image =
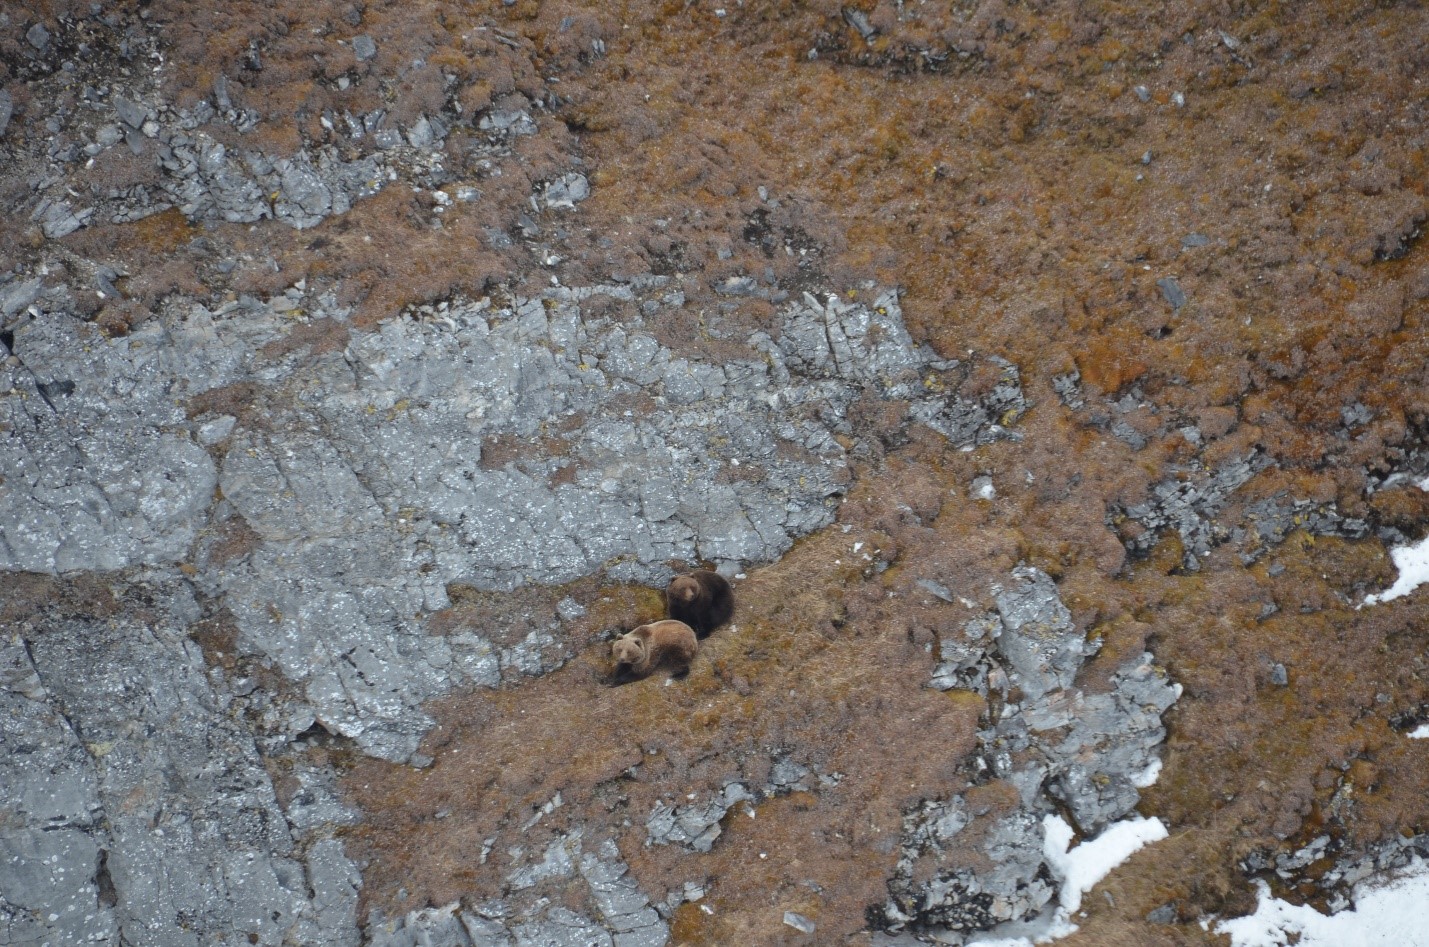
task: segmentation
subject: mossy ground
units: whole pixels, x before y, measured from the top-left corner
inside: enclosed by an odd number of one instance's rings
[[[1260,449],[1279,461],[1242,491],[1246,501],[1284,491],[1418,534],[1425,502],[1412,487],[1365,497],[1366,473],[1395,465],[1425,430],[1425,252],[1409,237],[1401,259],[1376,259],[1406,219],[1423,219],[1425,155],[1420,8],[1323,4],[1274,7],[969,4],[900,24],[888,4],[863,5],[883,32],[866,45],[831,3],[768,5],[718,18],[701,6],[517,4],[506,21],[562,71],[562,94],[595,185],[583,223],[621,238],[592,264],[679,257],[697,307],[714,279],[772,268],[780,279],[798,280],[798,246],[812,245],[829,288],[855,292],[864,278],[902,286],[909,327],[947,356],[992,352],[1017,362],[1035,406],[1019,426],[1025,440],[959,454],[922,430],[903,441],[873,436],[838,524],[741,584],[737,628],[715,636],[687,682],[601,690],[599,643],[560,673],[506,695],[471,695],[441,710],[441,736],[478,770],[411,773],[366,763],[352,785],[395,782],[404,801],[446,785],[489,834],[516,809],[482,789],[550,733],[580,735],[580,762],[544,760],[527,806],[560,789],[572,801],[618,777],[631,822],[620,845],[646,890],[659,892],[692,875],[710,878],[709,914],[687,905],[673,921],[677,943],[794,942],[781,911],[800,910],[832,944],[854,936],[890,865],[900,806],[966,785],[960,768],[980,706],[922,689],[940,637],[989,604],[988,587],[1024,560],[1054,575],[1078,623],[1104,642],[1083,680],[1096,687],[1124,657],[1149,646],[1187,690],[1168,718],[1167,766],[1140,811],[1165,818],[1173,831],[1089,896],[1074,945],[1213,943],[1196,924],[1148,925],[1145,912],[1174,900],[1183,922],[1254,906],[1236,860],[1255,848],[1286,851],[1330,830],[1353,848],[1425,824],[1424,748],[1388,727],[1390,713],[1425,702],[1422,600],[1355,611],[1363,592],[1392,577],[1382,545],[1295,535],[1248,568],[1227,547],[1187,574],[1178,537],[1166,535],[1144,560],[1130,561],[1105,519],[1194,458],[1210,468]],[[660,794],[709,790],[778,746],[848,775],[836,789],[764,804],[754,820],[737,814],[710,855],[643,848],[643,817]],[[1200,445],[1172,433],[1137,451],[1060,405],[1049,380],[1076,368],[1092,400],[1136,389],[1157,408],[1146,429],[1197,425]],[[364,838],[375,864],[405,881],[410,904],[456,896],[461,885],[411,882],[432,858],[420,810],[412,808],[386,833]],[[582,58],[563,46],[558,22],[572,11],[597,25],[609,54]],[[915,584],[934,576],[976,608],[940,603]],[[1339,410],[1358,400],[1376,416],[1346,437]],[[999,493],[990,503],[968,497],[968,482],[990,473]],[[891,567],[861,571],[851,548],[860,540]],[[918,47],[949,53],[937,71],[909,66]],[[1173,310],[1155,281],[1175,277],[1190,300]],[[414,858],[393,858],[390,840],[415,834]],[[751,303],[738,315],[766,325],[770,314]],[[484,735],[499,722],[505,737],[494,755]],[[370,872],[368,899],[394,887]],[[1289,687],[1271,684],[1274,663],[1288,667]],[[769,212],[754,191],[762,185],[782,206]],[[611,773],[644,758],[630,780]],[[369,811],[392,810],[364,792]]]
[[[348,840],[364,864],[364,908],[406,909],[498,892],[514,845],[538,853],[555,826],[613,824],[634,874],[649,893],[708,877],[711,914],[686,905],[672,923],[678,944],[797,943],[784,909],[816,919],[819,943],[857,943],[865,907],[882,900],[904,805],[961,789],[981,702],[924,688],[940,639],[990,604],[989,587],[1022,561],[1052,573],[1079,625],[1104,642],[1083,680],[1098,687],[1121,658],[1149,646],[1186,692],[1169,715],[1165,770],[1140,810],[1167,819],[1172,837],[1143,851],[1089,896],[1069,947],[1216,943],[1193,919],[1253,906],[1235,862],[1251,850],[1289,851],[1326,831],[1350,851],[1429,825],[1429,741],[1409,741],[1387,721],[1429,706],[1425,669],[1429,595],[1357,611],[1363,593],[1393,578],[1383,544],[1293,535],[1249,567],[1227,545],[1189,573],[1174,534],[1134,561],[1106,520],[1194,459],[1211,468],[1257,450],[1274,459],[1221,513],[1232,526],[1242,503],[1284,491],[1419,536],[1429,521],[1429,495],[1408,486],[1366,495],[1368,481],[1422,450],[1429,425],[1429,259],[1424,246],[1429,15],[1420,4],[1314,3],[855,3],[878,32],[866,41],[831,0],[738,5],[632,2],[227,3],[209,10],[158,0],[145,8],[166,25],[170,97],[206,96],[222,73],[236,102],[265,112],[260,131],[225,143],[280,152],[330,139],[320,115],[384,107],[404,124],[456,97],[467,116],[516,92],[552,105],[501,176],[488,175],[467,132],[448,139],[449,168],[484,195],[434,218],[430,197],[398,185],[311,230],[191,223],[171,212],[134,225],[83,228],[61,242],[75,256],[125,264],[127,303],[92,306],[101,329],[120,334],[176,293],[271,295],[303,279],[355,306],[359,329],[451,293],[528,292],[548,282],[522,246],[497,247],[489,228],[510,232],[532,186],[583,160],[594,195],[561,221],[567,286],[651,270],[672,276],[691,302],[655,327],[664,343],[716,358],[714,281],[769,270],[786,286],[858,293],[864,279],[901,287],[910,330],[947,357],[995,353],[1018,364],[1033,407],[1017,426],[1025,439],[961,454],[918,427],[894,437],[898,406],[862,405],[857,472],[837,523],[739,584],[736,624],[712,637],[688,679],[606,688],[605,634],[660,614],[653,592],[588,582],[507,599],[463,595],[431,628],[521,637],[521,614],[572,593],[591,610],[566,630],[578,656],[561,671],[521,685],[455,696],[436,705],[427,771],[356,761],[343,784],[365,819]],[[644,846],[643,821],[655,801],[709,792],[731,777],[756,780],[775,751],[843,781],[735,811],[711,854]],[[1077,369],[1090,404],[1133,391],[1156,408],[1128,419],[1153,438],[1139,452],[1060,403],[1050,379]],[[14,616],[50,603],[101,610],[105,594],[23,581],[7,597]],[[772,326],[773,307],[753,300],[718,315],[740,331]],[[95,186],[118,185],[137,172],[117,148],[86,174]],[[20,260],[39,239],[25,223],[0,231],[0,254]],[[378,58],[359,65],[346,42],[361,32],[377,40]],[[936,601],[917,579],[934,577],[974,607]],[[519,827],[559,790],[566,805],[524,832]],[[1175,901],[1182,924],[1148,925],[1145,913]],[[341,331],[312,331],[293,345],[342,345]],[[968,497],[972,477],[993,476],[995,500]],[[1173,309],[1156,283],[1176,278],[1188,302]],[[1347,430],[1341,411],[1358,401],[1374,416]],[[35,9],[38,19],[84,9],[57,1]],[[13,82],[17,121],[26,121],[27,87]],[[1194,424],[1202,440],[1153,433]],[[236,416],[258,395],[230,390]],[[1275,663],[1288,668],[1289,687],[1271,683]],[[0,45],[5,71],[24,50]]]

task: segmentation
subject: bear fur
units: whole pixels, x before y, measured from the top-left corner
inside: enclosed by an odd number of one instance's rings
[[[673,675],[681,675],[687,672],[698,651],[698,641],[693,629],[682,621],[662,620],[638,627],[612,642],[612,655],[616,663],[616,679],[625,681],[641,679],[661,668],[669,669]]]
[[[672,579],[666,589],[667,610],[670,618],[685,623],[694,629],[697,637],[703,639],[732,617],[734,609],[734,596],[729,581],[714,571],[696,570]]]

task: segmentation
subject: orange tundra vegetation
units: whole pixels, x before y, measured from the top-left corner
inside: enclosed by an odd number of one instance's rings
[[[706,329],[719,279],[767,272],[785,289],[863,293],[865,281],[898,286],[911,335],[948,358],[999,356],[1017,365],[1031,406],[1011,440],[964,453],[904,418],[906,406],[864,403],[854,411],[853,476],[837,522],[739,583],[735,621],[708,638],[686,680],[606,687],[610,634],[662,616],[659,591],[587,581],[501,596],[453,587],[451,608],[428,618],[433,634],[475,627],[498,646],[526,635],[526,615],[572,594],[589,612],[565,629],[579,656],[549,676],[437,701],[422,771],[332,751],[346,799],[364,815],[345,840],[364,869],[363,907],[398,912],[500,889],[508,846],[540,851],[554,832],[586,821],[617,826],[621,854],[651,897],[701,877],[713,915],[687,903],[671,919],[676,944],[811,943],[780,923],[786,909],[817,921],[817,943],[866,943],[864,909],[886,899],[904,807],[966,787],[984,700],[923,688],[944,640],[991,606],[990,587],[1023,561],[1052,574],[1077,624],[1103,646],[1082,674],[1085,687],[1103,686],[1119,662],[1147,647],[1186,690],[1169,715],[1164,771],[1139,810],[1166,819],[1172,834],[1108,878],[1066,947],[1217,944],[1195,919],[1254,906],[1237,861],[1251,851],[1288,852],[1327,832],[1349,852],[1429,827],[1429,741],[1409,741],[1389,723],[1428,713],[1429,598],[1421,593],[1365,610],[1353,606],[1394,575],[1382,543],[1292,532],[1247,559],[1228,541],[1191,569],[1174,530],[1127,554],[1145,528],[1123,515],[1161,484],[1253,455],[1272,462],[1213,514],[1229,533],[1256,499],[1303,499],[1418,537],[1429,518],[1426,494],[1409,485],[1368,493],[1376,478],[1420,462],[1429,425],[1425,50],[1429,12],[1413,4],[1171,2],[764,3],[600,2],[229,3],[206,8],[160,0],[145,6],[169,45],[166,93],[181,104],[209,94],[221,74],[234,101],[266,115],[250,138],[227,128],[224,144],[283,152],[330,142],[351,157],[362,147],[324,129],[322,114],[386,109],[393,124],[541,100],[537,133],[513,141],[505,175],[490,175],[473,130],[455,126],[443,155],[451,182],[482,192],[433,224],[429,195],[394,187],[307,231],[189,222],[173,211],[134,225],[81,229],[60,241],[74,256],[137,261],[100,328],[120,334],[176,292],[269,295],[305,277],[316,292],[334,287],[360,329],[446,296],[534,292],[550,282],[519,240],[502,245],[532,187],[581,163],[593,195],[559,223],[567,286],[652,271],[672,277],[689,303],[652,327],[663,343],[712,358],[725,351]],[[732,810],[714,850],[700,855],[644,844],[644,818],[656,801],[761,777],[774,753],[794,750],[830,783]],[[343,331],[325,325],[256,355],[261,360],[344,343]],[[774,326],[775,307],[753,299],[721,313],[740,332]],[[259,415],[259,392],[228,390],[189,407]],[[95,185],[123,185],[136,171],[116,148],[91,172]],[[1126,398],[1140,448],[1108,431],[1110,402]],[[990,813],[1015,806],[991,784],[968,791]],[[202,642],[214,661],[231,650],[231,630],[215,625]],[[972,604],[942,602],[917,583],[930,576]],[[558,791],[566,805],[524,832],[520,827]],[[376,58],[358,63],[350,43],[360,33],[377,42]],[[1064,402],[1053,381],[1076,375],[1081,407]],[[0,245],[11,256],[39,238],[23,227]],[[29,581],[16,594],[31,605],[59,592]],[[968,496],[977,476],[993,478],[993,499]],[[1145,914],[1170,903],[1176,923],[1151,924]],[[217,537],[241,555],[251,536]]]
[[[711,880],[708,914],[686,904],[672,920],[676,943],[785,942],[775,905],[816,919],[823,942],[857,942],[864,906],[881,901],[902,806],[953,784],[982,703],[909,687],[933,666],[939,641],[974,613],[935,601],[914,583],[928,574],[987,608],[987,588],[1021,560],[1052,573],[1078,622],[1103,643],[1084,680],[1095,683],[1136,650],[1149,646],[1187,692],[1168,717],[1167,766],[1140,811],[1165,818],[1174,833],[1111,877],[1068,945],[1213,943],[1195,924],[1148,925],[1146,912],[1172,902],[1181,921],[1254,906],[1235,861],[1253,849],[1289,850],[1328,830],[1358,845],[1426,825],[1423,751],[1387,726],[1386,710],[1425,704],[1423,606],[1412,598],[1358,613],[1351,603],[1392,575],[1380,545],[1295,534],[1250,567],[1224,546],[1187,574],[1179,537],[1165,535],[1144,560],[1129,559],[1105,519],[1196,456],[1209,467],[1262,450],[1279,463],[1247,486],[1246,501],[1282,492],[1422,531],[1424,502],[1412,488],[1365,496],[1366,472],[1387,471],[1425,429],[1426,255],[1413,235],[1425,215],[1422,97],[1412,95],[1423,11],[1322,4],[1239,13],[1208,3],[1148,11],[1116,4],[964,4],[899,19],[893,4],[858,4],[881,32],[867,44],[831,3],[768,5],[718,19],[701,5],[520,3],[502,15],[560,77],[564,111],[597,185],[582,210],[586,226],[621,235],[605,258],[654,266],[677,246],[690,295],[722,276],[771,268],[782,281],[801,278],[783,245],[814,247],[827,288],[855,292],[861,279],[902,286],[909,329],[947,356],[990,351],[1018,364],[1034,408],[1019,424],[1025,440],[961,454],[917,430],[862,457],[839,523],[743,583],[734,627],[711,637],[684,686],[604,689],[595,684],[598,648],[535,685],[450,700],[430,746],[439,763],[420,773],[362,760],[347,783],[366,812],[383,812],[353,835],[372,862],[364,897],[397,910],[461,894],[473,851],[559,787],[568,803],[631,812],[620,850],[647,891],[671,889],[692,871]],[[705,856],[644,847],[642,815],[663,792],[717,786],[767,747],[796,745],[846,778],[835,788],[768,801],[752,819],[736,806],[718,846]],[[1135,393],[1156,408],[1147,430],[1195,426],[1199,443],[1175,436],[1137,451],[1061,405],[1050,379],[1077,370],[1088,402]],[[585,56],[557,28],[568,15],[605,40],[606,56]],[[1357,401],[1374,412],[1365,429],[1343,437],[1339,409]],[[991,470],[999,490],[992,502],[969,501],[967,482]],[[863,572],[848,552],[863,540],[889,568]],[[1173,309],[1155,281],[1176,278],[1188,302]],[[1269,684],[1271,664],[1289,667],[1290,687]],[[1241,39],[1233,52],[1215,30]]]

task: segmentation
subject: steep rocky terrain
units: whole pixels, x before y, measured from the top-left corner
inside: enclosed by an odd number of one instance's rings
[[[1424,250],[1429,16],[1420,4],[800,3],[343,3],[53,3],[0,9],[0,791],[0,943],[606,945],[961,943],[966,934],[1051,911],[1060,879],[1045,836],[1059,817],[1083,840],[1136,813],[1170,829],[1083,900],[1068,946],[1226,943],[1199,922],[1252,910],[1257,879],[1294,901],[1343,908],[1352,885],[1429,854],[1429,742],[1406,737],[1429,717],[1426,592],[1364,605],[1396,577],[1388,550],[1420,540],[1429,524],[1429,258]],[[684,679],[610,686],[609,639],[661,614],[664,581],[696,565],[729,574],[740,604]]]

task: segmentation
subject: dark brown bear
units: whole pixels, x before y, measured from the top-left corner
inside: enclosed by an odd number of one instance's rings
[[[622,683],[643,678],[661,668],[668,669],[674,675],[682,675],[687,672],[698,651],[698,643],[693,629],[679,621],[663,620],[638,627],[612,642],[612,655],[616,663],[615,680]]]
[[[687,624],[694,629],[697,636],[702,639],[731,618],[734,610],[734,596],[729,582],[717,573],[709,570],[698,570],[673,578],[665,590],[669,617]]]

